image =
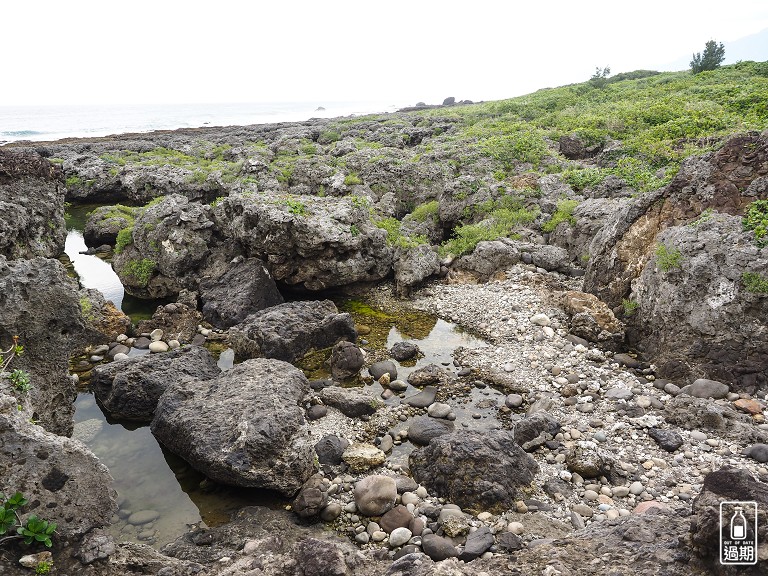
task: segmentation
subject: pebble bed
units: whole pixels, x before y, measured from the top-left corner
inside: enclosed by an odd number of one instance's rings
[[[388,457],[384,464],[362,473],[350,472],[326,477],[325,483],[330,499],[321,517],[363,547],[389,547],[391,557],[423,545],[424,537],[435,532],[462,552],[468,535],[489,529],[496,542],[483,553],[483,558],[516,547],[539,539],[559,537],[590,524],[642,512],[653,506],[666,507],[687,515],[707,473],[728,465],[745,469],[764,481],[768,480],[768,466],[744,454],[748,448],[711,429],[675,429],[665,422],[664,407],[688,382],[672,383],[655,378],[653,365],[645,365],[626,354],[613,354],[568,334],[568,316],[551,301],[552,290],[579,290],[579,281],[523,265],[511,269],[504,279],[481,284],[429,284],[416,292],[410,305],[450,321],[486,340],[488,347],[455,350],[451,371],[456,378],[436,396],[443,415],[442,404],[455,407],[468,403],[469,390],[491,386],[505,390],[504,403],[495,409],[494,423],[484,422],[485,428],[514,428],[514,422],[528,414],[545,412],[561,424],[560,432],[545,444],[530,453],[540,467],[535,483],[535,493],[499,516],[486,512],[470,515],[407,478],[407,459]],[[325,417],[311,423],[313,437],[335,434],[352,442],[368,442],[388,451],[394,445],[407,444],[407,432],[400,425],[414,415],[430,413],[427,409],[387,405],[362,424],[330,407]],[[414,516],[415,530],[387,532],[372,518],[359,513],[354,496],[355,483],[367,475],[390,475],[399,482],[397,501]],[[567,456],[573,452],[584,455],[599,454],[613,461],[611,477],[583,478]],[[725,398],[709,402],[746,412],[744,400],[749,401],[753,426],[767,432],[765,399],[730,393]],[[669,438],[653,439],[647,431],[652,428],[675,431],[682,445],[670,451],[661,447]],[[391,300],[389,287],[383,286],[368,294],[370,301],[389,307],[403,305]],[[435,560],[441,553],[424,549]],[[472,427],[471,419],[461,426]]]

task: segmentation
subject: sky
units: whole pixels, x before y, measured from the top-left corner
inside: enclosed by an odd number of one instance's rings
[[[707,40],[729,42],[768,29],[768,1],[756,0],[709,1],[645,0],[641,2],[555,0],[523,3],[506,0],[437,1],[429,0],[281,0],[263,1],[133,0],[125,3],[100,0],[4,1],[0,21],[2,76],[0,83],[0,106],[26,104],[149,104],[153,103],[391,101],[400,105],[419,102],[440,103],[448,96],[476,101],[500,99],[588,79],[598,67],[610,66],[612,73],[642,69],[662,70],[703,49]]]

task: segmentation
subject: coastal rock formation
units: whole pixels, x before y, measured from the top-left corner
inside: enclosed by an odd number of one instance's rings
[[[64,219],[64,202],[61,169],[32,150],[15,150],[2,148],[0,152],[0,218],[0,254],[10,259],[42,257],[56,257],[63,253],[66,230]]]
[[[249,315],[264,309],[283,303],[283,299],[274,281],[265,268],[263,262],[257,259],[239,259],[221,276],[202,280],[200,284],[200,296],[202,303],[202,311],[204,318],[214,326],[228,328],[243,321]]]
[[[154,354],[130,358],[119,362],[113,362],[98,366],[93,370],[90,385],[100,404],[116,419],[125,420],[151,421],[160,396],[172,383],[187,379],[208,380],[218,375],[220,371],[215,360],[206,348],[196,347],[181,348],[164,354]]]
[[[340,313],[331,300],[317,301],[291,302],[271,307],[251,315],[230,330],[231,345],[239,357],[245,358],[266,357],[292,362],[298,359],[311,349],[318,350],[331,347],[340,340],[355,341],[357,334],[352,317],[347,313]]]
[[[164,197],[160,200],[147,206],[136,219],[132,231],[132,241],[114,258],[113,267],[129,293],[140,297],[161,298],[174,296],[184,289],[195,290],[201,277],[208,275],[217,276],[223,273],[234,254],[234,247],[229,243],[220,239],[211,216],[211,206],[189,201],[186,197],[176,194]]]
[[[306,196],[282,199],[259,195],[247,196],[233,195],[219,202],[215,209],[215,218],[222,233],[240,244],[248,257],[260,258],[264,261],[274,279],[292,285],[300,285],[311,290],[319,290],[356,282],[380,280],[390,272],[392,267],[392,250],[386,243],[386,232],[372,224],[366,209],[348,198],[320,198]]]
[[[0,491],[8,496],[20,491],[30,502],[19,511],[23,519],[32,514],[58,525],[54,538],[58,542],[74,542],[92,529],[108,525],[111,517],[116,511],[115,494],[111,487],[112,479],[106,467],[78,441],[53,434],[29,422],[33,414],[33,405],[0,388],[0,484]]]
[[[114,247],[119,231],[132,227],[136,216],[140,215],[141,209],[118,205],[116,206],[101,206],[92,211],[88,216],[83,232],[83,238],[87,247],[98,247],[107,244]]]
[[[118,335],[129,333],[131,325],[130,318],[115,307],[114,303],[106,300],[99,290],[82,288],[79,292],[79,300],[83,320],[86,325],[86,329],[93,333],[91,340],[100,341],[113,341]]]
[[[497,511],[510,508],[530,485],[540,469],[535,461],[518,446],[513,433],[509,431],[496,430],[484,433],[476,430],[470,430],[435,436],[425,447],[414,450],[409,457],[409,464],[415,479],[437,493],[462,507],[477,510]]]
[[[29,373],[31,386],[29,393],[34,409],[34,417],[48,431],[68,436],[73,429],[74,400],[76,393],[74,384],[68,377],[68,365],[70,356],[82,343],[85,325],[82,319],[77,283],[68,277],[62,264],[55,260],[43,258],[9,261],[0,255],[0,349],[7,350],[12,343],[13,336],[18,335],[20,344],[24,346],[24,353],[12,361],[11,369],[21,369]]]
[[[236,365],[213,379],[175,382],[160,397],[151,426],[152,432],[162,444],[215,481],[234,486],[253,487],[275,490],[286,496],[293,496],[314,471],[314,447],[299,403],[309,390],[309,383],[300,370],[282,361],[270,359],[252,359]]]
[[[714,214],[708,219],[695,226],[677,226],[668,228],[656,238],[666,251],[650,260],[633,284],[638,311],[634,320],[633,338],[637,345],[657,366],[662,376],[684,380],[703,377],[729,383],[735,391],[752,393],[768,389],[768,300],[764,294],[751,290],[745,275],[749,273],[768,279],[768,249],[755,247],[752,233],[743,231],[741,218],[723,214]]]

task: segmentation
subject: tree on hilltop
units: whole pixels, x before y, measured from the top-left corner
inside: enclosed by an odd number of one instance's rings
[[[725,52],[723,43],[716,43],[713,39],[706,43],[705,48],[703,53],[697,53],[693,54],[693,58],[690,64],[692,73],[697,74],[702,71],[713,70],[720,67],[725,58]]]

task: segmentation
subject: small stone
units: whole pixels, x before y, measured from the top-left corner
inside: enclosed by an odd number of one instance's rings
[[[636,481],[631,484],[629,488],[629,492],[634,495],[638,495],[642,493],[644,489],[644,488],[641,482],[637,481]]]
[[[550,318],[546,314],[540,313],[536,314],[530,318],[531,323],[540,326],[550,326],[551,322]]]
[[[707,440],[707,436],[705,433],[698,431],[695,430],[690,432],[690,438],[695,441],[700,442],[704,442]]]
[[[307,419],[311,421],[319,420],[327,415],[327,407],[323,405],[312,405],[306,412]]]
[[[163,330],[162,330],[158,328],[152,331],[149,336],[152,341],[160,341],[163,337],[164,333]]]
[[[759,401],[752,399],[739,399],[734,402],[734,406],[739,410],[746,413],[754,415],[756,414],[760,414],[764,411],[764,406]]]
[[[366,532],[362,532],[355,535],[355,541],[359,544],[366,544],[369,542],[370,538],[369,534]]]
[[[523,403],[523,397],[519,394],[512,393],[508,395],[505,399],[505,405],[510,408],[519,408]]]
[[[356,443],[347,447],[342,454],[342,460],[348,464],[353,471],[363,471],[380,465],[384,463],[386,459],[386,454],[377,447],[370,444],[360,443]]]
[[[649,428],[648,433],[656,442],[661,448],[668,452],[673,452],[680,448],[684,442],[682,436],[677,432],[673,430],[664,430],[656,428]]]
[[[159,353],[168,352],[169,348],[168,344],[160,340],[157,340],[150,343],[149,347],[150,353]]]
[[[36,554],[27,555],[23,556],[19,559],[19,564],[23,567],[33,569],[37,567],[41,562],[45,562],[52,563],[52,553],[48,551],[43,551]]]
[[[630,400],[634,395],[631,389],[622,387],[615,387],[608,390],[605,394],[605,398],[616,401],[621,400]]]
[[[327,522],[331,522],[337,519],[340,515],[342,511],[340,504],[333,502],[322,509],[319,516],[323,521]]]
[[[396,548],[404,545],[408,543],[412,536],[412,532],[407,528],[401,527],[395,529],[390,533],[389,540],[389,544],[392,548]]]
[[[652,403],[650,398],[646,396],[640,396],[636,399],[636,403],[638,407],[645,409],[651,406],[651,402]]]
[[[762,463],[768,463],[768,444],[758,443],[749,447],[745,452],[746,455],[756,461]]]
[[[422,537],[422,548],[427,555],[433,560],[437,562],[452,557],[458,556],[458,553],[455,547],[449,540],[434,534],[429,534]]]
[[[414,407],[421,408],[425,408],[434,403],[437,392],[437,388],[433,386],[426,386],[422,391],[417,394],[408,397],[403,402]]]
[[[718,399],[725,398],[730,390],[727,385],[717,381],[706,379],[696,379],[693,383],[682,388],[681,393],[700,398],[709,398]]]
[[[378,448],[385,453],[389,453],[392,450],[394,443],[392,436],[390,434],[386,434],[382,436]]]
[[[584,499],[587,501],[593,501],[597,500],[598,496],[598,493],[593,490],[586,490],[584,494]]]
[[[168,341],[168,346],[170,350],[174,350],[180,348],[181,345],[179,341],[175,339],[173,339]]]
[[[380,516],[394,507],[397,496],[397,491],[394,479],[388,476],[376,475],[371,475],[360,480],[355,484],[354,493],[355,503],[359,511],[363,514],[369,516]]]
[[[591,507],[583,504],[576,504],[572,506],[572,511],[578,514],[583,517],[587,518],[591,518],[594,514],[594,512]]]
[[[515,522],[510,522],[507,526],[507,531],[515,534],[519,535],[523,534],[524,530],[524,525],[520,522],[513,521]]]
[[[159,512],[152,510],[143,510],[132,513],[128,518],[127,521],[129,524],[137,526],[147,524],[159,518],[160,516]]]
[[[407,381],[399,380],[391,380],[389,384],[389,388],[394,391],[399,392],[405,391],[408,387]]]

